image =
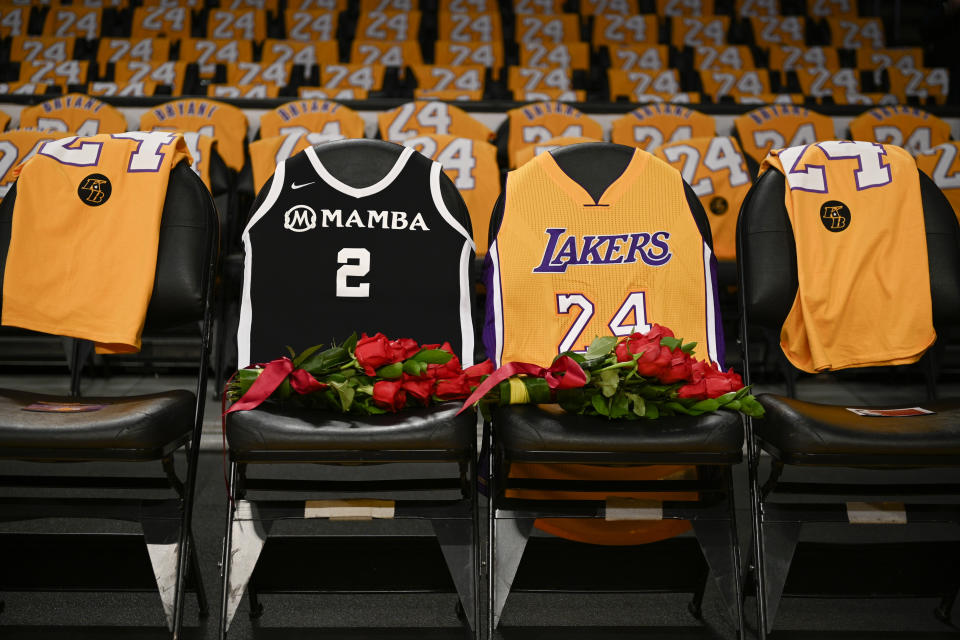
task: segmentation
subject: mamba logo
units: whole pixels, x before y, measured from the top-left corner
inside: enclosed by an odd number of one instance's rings
[[[284,215],[284,227],[289,230],[296,232],[304,232],[316,228],[317,224],[317,214],[312,208],[306,205],[295,205],[286,211]]]
[[[112,191],[112,187],[108,178],[104,175],[95,173],[85,177],[78,186],[77,192],[80,199],[83,203],[89,206],[99,206],[105,203],[110,198]]]

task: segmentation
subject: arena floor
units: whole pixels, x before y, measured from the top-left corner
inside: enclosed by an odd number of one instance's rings
[[[497,637],[507,640],[563,640],[639,638],[735,638],[734,630],[722,615],[716,591],[708,587],[702,624],[687,612],[687,594],[564,594],[514,593],[508,600]],[[229,635],[230,639],[369,638],[432,640],[467,637],[455,613],[454,594],[371,595],[263,595],[264,615],[255,622],[247,618],[248,604],[242,603]],[[156,593],[10,593],[0,594],[5,606],[0,615],[0,639],[64,639],[167,638],[162,610]],[[845,640],[882,638],[927,639],[955,637],[958,631],[933,617],[937,599],[854,599],[788,598],[780,606],[773,638],[837,638]],[[198,619],[195,598],[188,599],[184,638],[216,638],[220,587],[217,575],[226,504],[222,466],[219,402],[207,401],[196,509],[194,519],[201,565],[212,612],[206,619]],[[800,380],[798,397],[811,400],[852,404],[909,402],[924,398],[923,387],[908,378],[890,378],[877,395],[868,393],[866,383],[822,377]],[[957,531],[935,527],[820,527],[804,528],[804,539],[821,541],[906,540],[949,540]],[[188,377],[144,375],[88,380],[84,389],[88,394],[138,393],[191,384]],[[0,376],[0,385],[66,392],[66,383],[61,376]],[[736,470],[742,542],[745,558],[749,539],[749,515],[744,464]],[[0,531],[34,532],[65,529],[67,522],[46,520],[3,524]],[[377,533],[383,523],[324,523],[311,531]],[[70,530],[138,532],[137,525],[71,520]],[[95,465],[64,465],[66,474],[95,473]],[[748,637],[755,637],[753,597],[747,599]],[[412,534],[430,531],[426,522],[403,522]],[[960,396],[960,383],[946,382],[942,396]],[[5,462],[5,473],[27,472],[28,464]],[[783,391],[781,386],[760,384],[755,391]],[[824,565],[823,575],[828,581],[830,571],[843,569]],[[878,570],[885,571],[884,558],[877,558]],[[932,567],[931,571],[957,570],[953,567]],[[16,549],[2,549],[1,554],[16,554]],[[950,474],[933,475],[946,481]]]

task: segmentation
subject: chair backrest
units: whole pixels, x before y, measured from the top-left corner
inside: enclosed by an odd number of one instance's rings
[[[238,337],[238,366],[275,359],[285,354],[288,345],[298,352],[313,345],[344,341],[352,332],[383,333],[390,338],[412,338],[422,343],[442,343],[447,340],[465,363],[474,361],[474,339],[471,265],[474,258],[470,219],[461,195],[439,165],[411,149],[383,140],[340,140],[312,146],[284,161],[259,193],[244,233],[245,269]]]
[[[187,163],[181,162],[171,172],[162,212],[155,281],[146,317],[145,331],[160,331],[200,320],[204,317],[209,289],[212,285],[212,262],[215,258],[218,234],[218,220],[210,194],[198,176],[192,171]],[[0,205],[0,296],[3,288],[3,272],[11,237],[11,228],[17,186],[15,183]]]
[[[779,331],[792,306],[798,290],[797,257],[794,234],[785,205],[786,180],[783,174],[775,170],[768,170],[755,183],[747,195],[740,213],[737,235],[743,309],[749,325]],[[960,232],[955,214],[945,196],[925,174],[919,172],[920,188],[926,237],[934,326],[943,326],[960,321]]]
[[[595,335],[626,335],[653,323],[668,325],[682,337],[700,343],[696,355],[723,363],[723,340],[716,294],[716,261],[712,254],[710,225],[696,195],[675,169],[646,151],[609,143],[586,143],[564,147],[539,156],[507,176],[507,187],[491,220],[491,245],[485,276],[488,294],[484,342],[489,356],[499,364],[517,360],[546,365],[560,352],[585,349]]]

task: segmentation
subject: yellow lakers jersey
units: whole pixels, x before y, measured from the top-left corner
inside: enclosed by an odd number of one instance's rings
[[[6,131],[11,119],[9,115],[4,112],[0,112],[0,131]]]
[[[600,140],[591,138],[579,137],[558,137],[526,146],[520,149],[517,154],[517,160],[518,166],[521,166],[537,156],[557,148],[585,142],[599,142]]]
[[[158,105],[145,112],[140,118],[140,129],[145,131],[156,130],[173,130],[194,131],[217,139],[219,151],[224,161],[229,167],[239,171],[244,165],[244,151],[248,126],[246,117],[242,110],[234,106],[213,100],[200,98],[175,100]]]
[[[0,198],[5,196],[14,182],[14,168],[32,157],[43,143],[66,136],[68,133],[47,130],[27,129],[16,129],[0,133]]]
[[[101,133],[118,133],[128,130],[126,117],[114,107],[95,98],[81,94],[74,93],[52,99],[30,107],[25,107],[20,113],[20,127],[43,129],[72,133],[83,136],[89,136]]]
[[[699,342],[698,355],[718,361],[720,329],[715,311],[714,260],[693,219],[679,172],[652,155],[638,149],[625,169],[596,202],[580,185],[565,174],[550,153],[542,154],[508,175],[502,221],[489,252],[487,279],[487,325],[484,336],[487,352],[497,364],[518,361],[548,365],[559,352],[584,349],[596,335],[626,335],[656,322],[673,328],[678,336]],[[575,519],[539,519],[535,526],[554,535],[589,543],[614,545],[639,544],[670,537],[689,529],[688,522],[669,520],[654,522],[604,522]],[[637,480],[688,476],[693,470],[676,466],[654,466],[624,469],[579,465],[512,464],[511,477]],[[527,498],[583,499],[583,495],[519,491],[508,494]],[[664,499],[656,494],[627,494],[648,499]]]
[[[559,102],[539,102],[512,109],[507,112],[509,131],[507,143],[507,155],[510,168],[518,167],[517,154],[520,149],[529,145],[558,137],[585,137],[599,140],[603,140],[603,130],[599,123],[572,106]]]
[[[86,137],[71,136],[46,142],[31,159],[17,168],[18,182],[0,316],[4,325],[95,341],[100,352],[126,352],[138,350],[147,306],[153,290],[161,213],[171,168],[190,157],[180,134],[139,131]]]
[[[711,137],[717,134],[715,119],[711,116],[679,105],[667,103],[653,103],[636,109],[613,121],[612,126],[611,141],[618,144],[638,147],[651,153],[665,143],[697,137]]]
[[[404,140],[404,146],[412,147],[432,160],[440,163],[444,171],[460,192],[469,211],[477,255],[486,255],[491,214],[500,192],[500,173],[496,158],[496,147],[490,143],[469,138],[444,135],[424,135]]]
[[[201,179],[209,190],[212,190],[211,169],[211,157],[213,153],[219,153],[217,149],[217,142],[215,138],[192,131],[178,132],[183,136],[185,144],[191,157],[191,168]]]
[[[755,109],[734,118],[734,126],[744,152],[759,164],[771,149],[776,149],[811,144],[819,140],[830,140],[836,138],[832,119],[800,106],[792,105],[774,104]]]
[[[682,177],[691,187],[702,203],[710,221],[714,252],[718,260],[734,261],[736,257],[736,224],[741,204],[752,182],[742,151],[733,137],[711,137],[707,138],[696,138],[665,144],[656,151],[656,155],[668,162],[681,172]]]
[[[916,155],[950,139],[950,125],[945,121],[919,108],[902,105],[893,105],[874,108],[853,119],[850,124],[850,131],[852,139],[876,142],[887,145],[895,145],[907,149],[911,154]]]
[[[364,121],[355,111],[336,102],[314,99],[291,101],[263,114],[260,118],[260,138],[266,138],[286,134],[284,130],[293,127],[302,128],[309,132],[316,132],[331,136],[329,139],[360,138],[364,137]]]
[[[255,191],[257,193],[273,174],[278,164],[307,147],[329,141],[343,139],[347,136],[334,132],[311,132],[302,127],[283,128],[284,134],[261,139],[253,142],[249,146]]]
[[[960,142],[954,141],[948,141],[935,146],[928,152],[922,153],[916,157],[918,168],[928,175],[943,192],[950,202],[955,212],[960,220]]]
[[[865,142],[826,141],[815,144],[773,151],[764,161],[760,172],[772,167],[785,175],[787,191],[785,202],[796,242],[798,285],[797,296],[780,332],[781,348],[794,367],[810,372],[855,367],[902,364],[916,361],[934,341],[925,233],[917,167],[909,153],[900,147]]]
[[[491,141],[494,132],[459,107],[438,101],[414,101],[378,115],[379,131],[382,139],[398,143],[402,143],[406,139],[430,134],[451,135],[483,141]]]

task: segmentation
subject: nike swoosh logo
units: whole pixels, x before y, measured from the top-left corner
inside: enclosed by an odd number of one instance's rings
[[[308,186],[315,183],[315,181],[305,183],[301,184],[292,183],[291,185],[291,189],[295,190],[304,187]]]

